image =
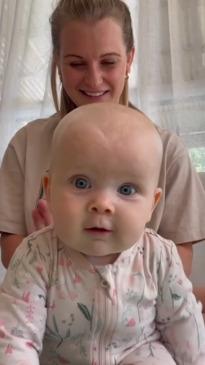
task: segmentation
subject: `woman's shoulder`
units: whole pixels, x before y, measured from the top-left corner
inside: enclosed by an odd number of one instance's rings
[[[181,137],[177,135],[177,134],[166,129],[160,127],[156,125],[156,128],[158,132],[160,135],[163,145],[164,152],[170,153],[172,156],[173,158],[173,155],[182,155],[187,154],[187,149]]]
[[[41,134],[43,130],[44,131],[46,132],[50,130],[54,130],[56,127],[60,119],[60,117],[57,113],[45,118],[40,118],[29,122],[18,131],[17,130],[16,136],[20,134],[32,133],[34,132],[38,134]]]
[[[44,142],[44,140],[48,140],[53,137],[52,136],[55,129],[60,119],[60,118],[58,114],[54,114],[54,115],[44,118],[34,120],[28,123],[24,126],[18,130],[11,140],[9,144],[10,144],[10,146],[16,147],[19,145],[23,146],[22,145],[31,141],[33,143],[41,141]]]
[[[152,121],[156,128],[161,138],[163,146],[164,154],[171,156],[172,161],[174,156],[178,158],[179,156],[183,156],[188,154],[187,149],[181,137],[179,136],[175,133],[159,126],[154,122]],[[137,108],[134,104],[130,103],[129,102],[129,107],[139,111],[143,113],[144,112]]]

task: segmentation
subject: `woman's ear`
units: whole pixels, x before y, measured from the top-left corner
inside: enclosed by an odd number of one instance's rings
[[[134,57],[135,53],[135,48],[133,47],[129,53],[128,51],[127,58],[127,63],[126,74],[127,76],[130,72]]]

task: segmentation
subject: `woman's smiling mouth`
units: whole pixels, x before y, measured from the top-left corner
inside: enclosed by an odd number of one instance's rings
[[[93,92],[82,90],[80,90],[83,94],[89,97],[101,97],[105,95],[107,92],[108,94],[108,90],[104,91]]]

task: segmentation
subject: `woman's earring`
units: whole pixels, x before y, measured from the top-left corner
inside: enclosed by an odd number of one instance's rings
[[[125,78],[126,81],[130,80],[129,79],[129,73],[126,73]]]
[[[120,104],[127,106],[129,105],[128,92],[129,91],[128,88],[129,73],[126,73],[125,78],[124,86],[120,99]]]

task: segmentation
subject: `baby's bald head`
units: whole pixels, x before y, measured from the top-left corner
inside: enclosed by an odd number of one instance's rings
[[[136,158],[138,162],[145,164],[152,172],[152,176],[157,184],[160,170],[163,151],[161,139],[153,123],[141,112],[118,104],[110,103],[97,103],[79,107],[65,116],[59,123],[55,131],[53,140],[51,158],[51,171],[55,170],[61,164],[66,160],[71,160],[73,164],[75,158],[76,150],[81,150],[82,156],[85,154],[86,150],[90,153],[97,154],[102,157],[104,152],[103,149],[107,149],[112,154],[116,151],[120,150],[128,154],[133,148],[133,159]],[[99,153],[102,148],[102,155]]]

